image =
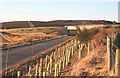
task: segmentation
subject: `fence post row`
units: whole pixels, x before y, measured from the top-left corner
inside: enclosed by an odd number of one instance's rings
[[[60,74],[61,69],[62,69],[66,68],[64,67],[68,65],[71,60],[70,60],[74,54],[74,53],[78,48],[79,50],[79,57],[82,58],[82,52],[84,44],[78,44],[80,43],[75,40],[72,40],[71,42],[64,45],[60,48],[58,48],[53,52],[52,52],[50,56],[46,55],[46,57],[44,58],[40,58],[39,64],[38,62],[35,66],[36,67],[29,67],[29,72],[28,70],[27,76],[31,77],[34,76],[39,76],[44,78],[48,76],[53,75],[56,77],[58,77]],[[17,76],[20,77],[20,73],[19,70]],[[56,55],[59,53],[57,52],[60,52],[60,56]],[[48,57],[49,58],[51,59],[49,61]],[[35,68],[35,72],[34,70]],[[53,72],[54,70],[54,74]]]
[[[34,68],[35,68],[35,76],[39,76],[45,78],[48,76],[53,75],[55,76],[55,78],[59,76],[60,74],[61,69],[64,69],[66,65],[67,66],[69,64],[70,60],[74,54],[74,53],[77,49],[79,50],[78,55],[79,55],[79,59],[83,58],[82,57],[82,52],[85,45],[84,43],[80,44],[78,43],[80,42],[75,41],[71,41],[71,42],[64,45],[60,48],[58,48],[53,52],[52,52],[50,56],[46,55],[47,56],[43,59],[44,58],[40,58],[40,63],[37,63]],[[110,59],[111,44],[111,40],[108,36],[107,39],[107,50],[109,52],[107,52]],[[29,67],[29,69],[28,76],[31,77],[32,77],[32,71],[34,70],[30,70],[33,68]],[[87,54],[87,56],[90,52],[90,43],[88,43]],[[57,52],[61,52],[59,57],[57,54]],[[109,63],[108,66],[109,64],[109,68],[110,70],[110,61],[107,63]],[[20,76],[19,72],[18,71],[18,76]],[[48,59],[49,57],[50,59],[50,60]],[[54,70],[52,70],[53,68]],[[54,71],[54,73],[52,72]]]
[[[112,58],[112,49],[113,47],[111,46],[115,46],[117,48],[115,54],[115,63],[114,62],[115,68],[115,76],[117,76],[119,78],[120,76],[120,49],[118,49],[118,47],[114,45],[112,39],[107,36],[107,48],[108,62],[108,71],[110,72],[112,66],[112,62],[111,64],[113,58],[114,58],[113,56]],[[112,36],[113,38],[113,35]]]
[[[55,50],[55,52],[51,52],[53,53],[49,56],[47,54],[44,60],[45,62],[43,65],[43,60],[41,58],[40,63],[40,67],[38,66],[39,64],[36,65],[35,77],[36,75],[37,77],[39,72],[39,76],[43,76],[43,78],[52,74],[52,67],[54,70],[54,76],[56,77],[60,76],[59,75],[62,67],[64,70],[65,66],[67,66],[70,61],[71,58],[74,53],[74,50],[75,52],[78,48],[79,50],[79,54],[78,52],[79,58],[80,60],[82,57],[82,53],[84,44],[80,44],[79,46],[77,41],[72,41],[72,42],[67,44],[64,46],[63,47],[65,48],[60,48]],[[112,55],[111,57],[112,53],[112,38],[109,38],[107,35],[107,50],[108,66],[108,70],[110,73],[112,66],[112,62],[111,64],[112,60]],[[119,77],[120,77],[120,49],[116,49],[115,64],[115,75]],[[88,47],[87,50],[88,48],[87,56],[90,52],[90,43],[88,43]],[[29,67],[28,77],[29,76],[31,75],[31,67]],[[60,56],[58,58],[57,54],[59,54],[56,52],[61,52]],[[44,70],[48,70],[43,72],[43,66],[44,65],[45,65],[45,69]],[[18,72],[18,76],[20,76],[20,72]],[[50,60],[48,60],[48,57],[50,57]],[[53,66],[54,63],[54,68]]]

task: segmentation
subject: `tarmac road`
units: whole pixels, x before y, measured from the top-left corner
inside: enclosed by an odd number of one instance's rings
[[[10,49],[9,48],[8,55],[8,66],[13,65],[16,63],[25,59],[32,56],[33,55],[35,55],[43,51],[56,45],[72,37],[70,36],[64,36],[64,37],[57,39],[52,40],[40,43],[38,43],[31,45],[19,47],[14,48]],[[6,60],[7,50],[2,50],[2,68],[5,68],[6,62]]]

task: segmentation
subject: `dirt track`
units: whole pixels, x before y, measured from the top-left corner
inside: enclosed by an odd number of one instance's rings
[[[60,43],[72,37],[70,36],[66,36],[64,37],[63,37],[59,39],[52,40],[47,42],[39,43],[27,46],[20,47],[14,48],[9,50],[8,55],[8,66],[12,65],[16,63],[29,57],[33,55],[35,55],[41,52],[42,51],[43,51],[47,49]],[[2,53],[2,67],[5,68],[5,63],[6,65],[5,59],[6,61],[6,56],[7,50],[3,50]]]

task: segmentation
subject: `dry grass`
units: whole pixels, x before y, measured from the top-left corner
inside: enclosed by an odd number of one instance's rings
[[[67,66],[66,69],[63,69],[62,72],[61,76],[108,76],[109,74],[108,70],[107,69],[107,60],[108,62],[106,51],[106,43],[107,45],[106,41],[107,43],[106,39],[107,35],[117,31],[120,30],[120,29],[112,29],[114,28],[107,29],[103,29],[105,28],[99,30],[101,31],[95,35],[91,41],[91,46],[90,44],[91,48],[90,46],[91,49],[90,54],[85,57],[81,58],[83,59],[78,59],[78,52],[77,50],[75,55],[74,53],[74,56],[71,61],[70,65]],[[96,47],[93,46],[95,45]]]
[[[27,44],[33,42],[45,40],[53,38],[59,37],[57,31],[61,29],[60,27],[55,27],[53,28],[25,28],[11,29],[6,29],[0,30],[2,34],[0,44],[3,48],[7,48],[8,46],[13,47],[11,46],[22,45]]]
[[[39,33],[44,33],[49,34],[57,31],[63,28],[64,27],[40,27],[38,28],[23,28],[9,29],[4,29],[0,30],[1,31],[8,32],[16,34],[26,34]]]

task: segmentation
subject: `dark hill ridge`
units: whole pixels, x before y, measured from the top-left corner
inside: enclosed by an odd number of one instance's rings
[[[33,23],[32,24],[36,27],[45,27],[58,26],[65,26],[76,25],[80,25],[93,24],[111,24],[114,22],[102,20],[53,20],[55,21],[50,21],[46,22],[42,21],[29,21]],[[4,29],[5,27],[6,29],[13,28],[29,28],[30,27],[28,23],[28,21],[14,21],[10,22],[4,22],[2,23],[2,27],[0,27]]]
[[[5,29],[10,28],[29,28],[30,27],[27,21],[14,21],[12,22],[6,22],[2,23],[2,27],[0,28],[7,28]]]

